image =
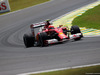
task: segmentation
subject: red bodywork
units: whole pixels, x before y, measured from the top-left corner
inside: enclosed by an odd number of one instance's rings
[[[45,44],[51,44],[65,41],[69,40],[74,39],[74,40],[81,39],[82,36],[83,38],[81,31],[80,33],[80,29],[76,26],[74,28],[75,31],[75,28],[79,30],[78,31],[76,34],[76,31],[73,35],[71,32],[71,29],[70,31],[68,27],[61,27],[64,25],[59,25],[59,27],[55,27],[52,25],[47,26],[49,27],[45,27],[45,23],[43,22],[39,22],[41,23],[36,23],[31,25],[30,27],[33,35],[33,37],[36,37],[35,40],[37,43],[40,43],[41,41],[42,39]],[[36,36],[35,36],[34,31],[35,28],[39,28],[39,27],[43,27],[45,28],[40,28],[40,30],[38,31],[41,31],[37,33]],[[69,31],[71,34],[72,35],[69,35]],[[42,38],[41,40],[40,36],[40,34]]]
[[[51,35],[50,34],[53,32],[57,33],[59,38],[60,38],[60,41],[64,39],[69,39],[69,37],[63,33],[63,30],[67,30],[66,27],[61,27],[57,28],[59,27],[54,27],[54,29],[50,29],[48,28],[44,30],[43,31],[38,33],[36,38],[37,38],[38,41],[38,35],[43,32],[46,32],[48,35],[53,36]]]

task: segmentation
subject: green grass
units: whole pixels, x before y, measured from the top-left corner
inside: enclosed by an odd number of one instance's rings
[[[96,29],[100,29],[100,5],[99,5],[95,7],[94,8],[87,11],[80,16],[75,18],[72,23],[72,25],[77,25],[81,27],[92,28]]]
[[[100,75],[100,70],[100,65],[98,66],[94,66],[81,68],[73,69],[64,70],[60,71],[57,71],[45,73],[35,74],[30,74],[33,75],[89,75],[89,73],[94,73],[96,74],[92,74],[92,75],[96,75],[97,74],[95,73],[99,73],[98,75]]]
[[[42,3],[43,3],[51,0],[9,0],[9,3],[11,8],[11,12],[14,11],[22,9],[28,7],[36,5]],[[6,13],[3,13],[0,15],[4,14]]]

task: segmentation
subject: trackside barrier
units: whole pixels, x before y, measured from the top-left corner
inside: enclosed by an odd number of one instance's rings
[[[8,0],[0,0],[0,13],[2,13],[10,11],[10,8]]]

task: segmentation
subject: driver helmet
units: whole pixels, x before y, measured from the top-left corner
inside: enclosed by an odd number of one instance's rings
[[[48,29],[51,30],[49,29],[54,29],[54,26],[53,25],[49,25]]]
[[[45,23],[47,25],[51,25],[50,20],[51,19],[47,19]]]
[[[50,19],[46,19],[48,20],[44,20],[47,22],[52,21]]]

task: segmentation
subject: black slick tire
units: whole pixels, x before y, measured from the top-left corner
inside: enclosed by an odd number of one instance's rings
[[[71,31],[72,36],[74,34],[81,33],[81,34],[80,38],[73,39],[76,41],[79,40],[83,37],[83,33],[82,35],[80,28],[76,25],[74,26],[72,26],[70,31]]]
[[[71,34],[81,33],[80,28],[76,25],[74,26],[72,26],[71,29]]]
[[[39,36],[39,43],[41,47],[42,47],[46,45],[45,40],[49,39],[49,38],[47,34],[48,33],[42,32],[44,33],[41,33],[37,36]]]
[[[34,38],[32,34],[24,34],[23,39],[24,43],[26,47],[26,48],[34,46],[35,38],[35,36]]]

